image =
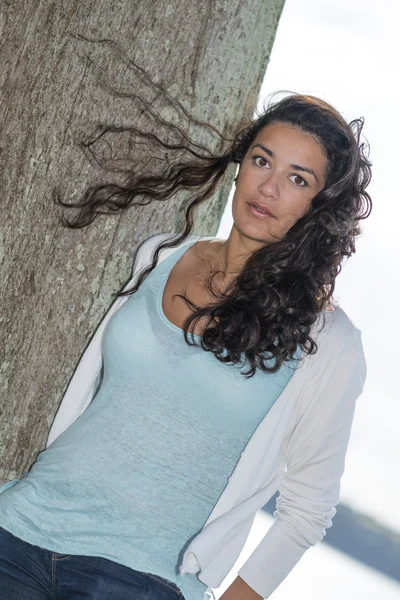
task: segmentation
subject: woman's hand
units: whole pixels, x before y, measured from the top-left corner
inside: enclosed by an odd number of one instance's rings
[[[219,600],[263,600],[261,596],[254,591],[244,580],[239,577],[237,577],[231,585],[227,589],[222,595]]]

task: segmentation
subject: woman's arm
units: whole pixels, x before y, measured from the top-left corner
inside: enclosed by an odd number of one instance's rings
[[[322,539],[326,531],[332,524],[340,494],[340,480],[344,470],[345,460],[353,419],[356,401],[362,391],[366,375],[366,365],[359,331],[355,328],[351,331],[340,332],[340,338],[344,339],[341,350],[336,357],[333,352],[329,354],[329,375],[315,377],[307,390],[310,400],[305,411],[289,439],[285,455],[286,470],[280,485],[274,522],[262,540],[239,571],[238,575],[259,597],[252,595],[241,582],[234,582],[235,587],[226,592],[231,595],[222,596],[223,600],[231,600],[235,588],[246,599],[268,598],[290,572],[308,548]]]
[[[241,577],[237,577],[234,581],[221,596],[219,600],[262,600],[262,596],[255,592]]]

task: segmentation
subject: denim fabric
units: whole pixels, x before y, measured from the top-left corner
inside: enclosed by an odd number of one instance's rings
[[[61,554],[52,552],[30,544],[14,536],[0,527],[0,600],[184,600],[183,595],[175,584],[159,576],[134,570],[104,558]]]

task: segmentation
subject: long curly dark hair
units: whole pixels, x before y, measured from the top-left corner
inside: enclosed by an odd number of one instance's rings
[[[313,326],[325,310],[332,309],[335,280],[341,269],[343,260],[355,253],[355,239],[360,233],[359,221],[369,216],[372,204],[366,189],[371,179],[371,164],[367,157],[368,145],[360,140],[364,122],[362,118],[348,122],[330,105],[317,97],[292,93],[276,102],[271,101],[263,113],[239,127],[232,139],[228,139],[209,126],[221,139],[222,150],[216,153],[196,142],[176,125],[166,124],[180,136],[178,142],[166,142],[153,133],[146,133],[134,127],[123,129],[142,136],[168,150],[185,151],[189,157],[170,164],[159,174],[129,174],[125,185],[105,184],[89,188],[80,202],[62,205],[80,209],[74,221],[63,220],[68,227],[86,227],[99,215],[126,209],[132,205],[166,200],[183,190],[196,191],[185,206],[185,225],[182,232],[161,243],[155,251],[152,264],[142,272],[133,288],[118,295],[134,294],[157,264],[161,249],[180,245],[193,232],[193,211],[215,193],[231,163],[240,164],[259,131],[270,123],[289,124],[313,136],[324,147],[327,157],[326,185],[314,198],[309,211],[292,226],[283,238],[259,248],[247,259],[241,271],[224,292],[214,293],[211,275],[207,285],[217,301],[206,307],[198,307],[184,295],[179,295],[193,311],[186,321],[184,328],[185,342],[192,346],[197,343],[194,338],[188,339],[197,320],[206,318],[208,323],[199,342],[205,350],[213,352],[220,362],[237,364],[246,361],[247,370],[241,373],[251,378],[258,368],[265,372],[276,372],[283,364],[299,357],[315,353],[318,347],[312,336]],[[114,130],[106,127],[101,134]]]

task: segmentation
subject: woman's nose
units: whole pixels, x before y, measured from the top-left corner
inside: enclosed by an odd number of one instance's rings
[[[270,197],[277,198],[279,197],[279,178],[277,173],[270,172],[265,175],[263,179],[258,186],[258,190],[260,194],[266,197]]]

